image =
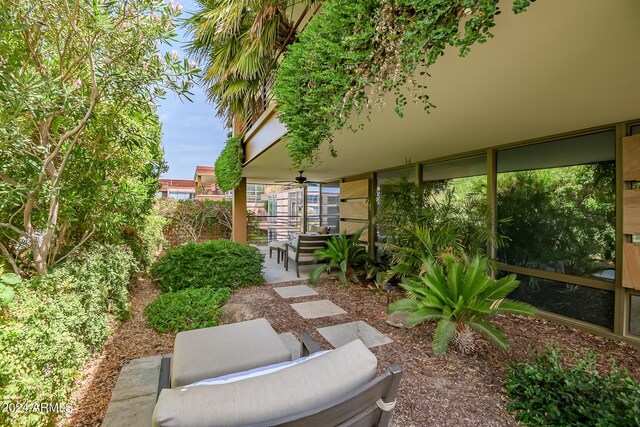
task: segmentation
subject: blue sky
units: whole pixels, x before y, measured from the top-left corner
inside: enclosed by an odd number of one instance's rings
[[[165,152],[165,159],[169,166],[169,171],[163,174],[162,178],[183,179],[192,179],[197,165],[212,166],[223,147],[226,140],[226,130],[221,120],[215,116],[214,107],[206,101],[206,97],[202,90],[197,86],[191,91],[195,94],[192,98],[193,102],[182,100],[172,93],[168,93],[165,99],[161,100],[158,111],[163,130],[162,142]],[[179,42],[169,46],[162,46],[163,51],[177,50],[183,58],[187,55],[185,44],[187,38],[182,28],[178,28],[178,36]],[[177,0],[183,7],[183,13],[179,19],[187,18],[196,8],[192,0]]]

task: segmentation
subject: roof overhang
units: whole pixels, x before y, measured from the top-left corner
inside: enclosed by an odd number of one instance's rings
[[[431,77],[425,80],[431,100],[437,107],[427,114],[421,104],[407,104],[402,120],[394,113],[394,97],[388,94],[386,109],[373,111],[363,130],[355,133],[345,129],[334,136],[334,146],[339,156],[332,159],[326,146],[321,148],[321,164],[304,173],[311,181],[324,181],[399,166],[408,161],[425,161],[497,146],[640,118],[640,86],[638,78],[640,67],[640,26],[636,23],[640,15],[640,0],[622,0],[608,2],[597,0],[537,0],[524,14],[514,15],[510,10],[511,1],[501,2],[503,13],[496,17],[495,37],[484,44],[474,46],[466,58],[459,57],[455,49],[449,49],[430,70]],[[258,131],[247,143],[251,156],[244,169],[244,175],[254,182],[267,182],[294,177],[287,154],[277,114],[273,114],[260,126],[277,131],[261,138]],[[353,123],[367,120],[362,116],[351,118]]]

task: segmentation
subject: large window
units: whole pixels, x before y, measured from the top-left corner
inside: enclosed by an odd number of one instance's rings
[[[450,160],[431,163],[420,166],[422,178],[420,184],[416,183],[416,167],[377,174],[377,242],[385,242],[401,246],[413,246],[422,244],[417,240],[419,234],[428,231],[431,237],[432,246],[431,250],[438,251],[454,245],[471,254],[485,252],[491,235],[491,228],[486,194],[487,174],[487,155],[483,154]]]
[[[320,219],[320,225],[329,227],[329,233],[339,233],[339,214],[340,192],[340,185],[338,180],[334,182],[326,183],[321,185],[320,208],[321,212]]]
[[[307,193],[307,231],[312,226],[320,226],[320,202],[319,204],[321,187],[319,184],[309,184],[306,189]]]
[[[498,260],[507,264],[577,276],[613,280],[615,264],[615,135],[613,131],[608,131],[539,144],[499,151],[497,158],[498,177],[497,206],[499,223],[498,231],[507,238],[503,247],[498,249]]]
[[[181,191],[169,191],[168,194],[168,198],[170,198],[180,200],[186,200],[195,198],[195,192]]]
[[[630,307],[629,332],[635,335],[640,336],[640,295],[631,294],[630,297]]]
[[[434,222],[437,228],[454,228],[460,236],[461,242],[469,253],[485,253],[491,230],[486,189],[487,181],[487,162],[485,154],[427,164],[422,167],[422,177],[424,185],[431,189],[432,195],[431,209],[434,216]]]
[[[511,266],[526,268],[527,275],[519,275],[522,284],[511,296],[529,302],[542,309],[609,328],[613,328],[613,318],[615,266],[615,131],[605,131],[570,138],[499,151],[497,155],[497,201],[498,233],[506,238],[496,252],[498,261],[507,265],[502,268],[508,271]],[[556,276],[557,281],[540,278]],[[540,271],[540,277],[536,278],[536,271]]]
[[[412,188],[415,184],[416,180],[415,169],[410,167],[376,174],[376,192],[378,219],[376,226],[376,242],[386,242],[390,239],[393,240],[392,236],[396,230],[416,222],[415,216],[408,214],[416,212],[417,196]]]

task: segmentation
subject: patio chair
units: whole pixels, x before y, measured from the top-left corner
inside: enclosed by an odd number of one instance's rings
[[[302,333],[302,354],[307,356],[297,360],[265,366],[205,380],[207,374],[203,372],[201,380],[171,388],[170,384],[172,361],[167,357],[162,363],[160,384],[152,422],[154,427],[193,426],[224,427],[249,426],[352,426],[356,427],[389,426],[394,406],[402,369],[394,364],[376,378],[377,359],[361,341],[357,340],[339,348],[326,352],[320,352],[319,347],[308,334]],[[246,333],[254,326],[264,329],[264,318],[247,329],[247,322],[229,325],[223,334],[231,334],[237,324]],[[234,340],[219,342],[214,341],[218,348],[234,348]],[[188,342],[183,340],[179,342],[176,336],[176,343],[178,347]],[[200,333],[200,338],[205,338],[206,333]],[[205,358],[208,353],[199,353]]]
[[[326,243],[332,236],[328,234],[317,234],[312,235],[308,234],[300,234],[290,243],[286,244],[285,255],[285,270],[288,271],[289,263],[290,260],[294,262],[296,266],[296,273],[298,278],[300,277],[299,270],[299,265],[310,265],[316,263],[314,252],[318,249],[322,249],[326,247]]]

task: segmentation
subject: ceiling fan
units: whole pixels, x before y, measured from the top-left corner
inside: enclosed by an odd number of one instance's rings
[[[304,171],[301,170],[297,172],[299,172],[299,176],[296,176],[293,181],[291,180],[277,180],[274,182],[279,183],[286,183],[299,184],[301,185],[307,183],[307,178],[303,175]]]

